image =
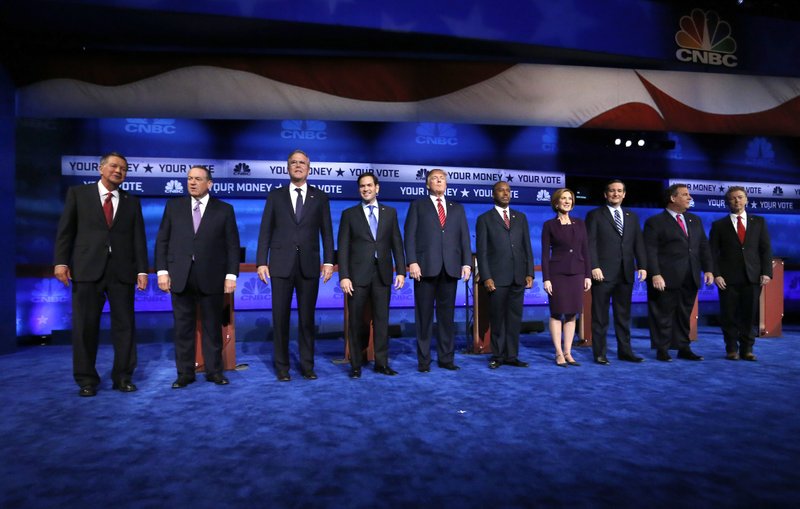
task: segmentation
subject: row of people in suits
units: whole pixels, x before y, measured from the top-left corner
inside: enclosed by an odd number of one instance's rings
[[[630,348],[630,298],[635,265],[642,280],[649,269],[651,335],[660,360],[666,360],[668,347],[677,342],[680,357],[689,358],[687,313],[682,313],[703,268],[707,285],[713,268],[721,294],[722,317],[727,349],[737,347],[744,358],[754,358],[746,313],[739,312],[771,275],[769,241],[763,221],[753,216],[746,217],[747,234],[736,233],[742,255],[733,254],[728,231],[714,223],[711,251],[698,217],[686,213],[683,237],[676,237],[675,208],[683,215],[688,207],[686,186],[668,189],[666,211],[647,220],[643,236],[634,213],[626,209],[617,217],[625,192],[623,183],[613,180],[606,189],[607,206],[590,212],[585,223],[569,216],[575,197],[567,188],[556,191],[551,202],[557,216],[543,225],[542,243],[544,287],[550,297],[550,326],[558,365],[577,365],[570,351],[581,292],[593,289],[594,358],[605,365],[609,299],[613,302],[619,358],[640,361]],[[456,284],[471,277],[472,255],[464,207],[445,198],[447,174],[441,169],[430,170],[426,182],[431,195],[410,204],[401,238],[396,209],[377,202],[380,184],[376,175],[364,174],[357,179],[361,203],[343,211],[338,234],[340,286],[348,298],[350,317],[362,317],[366,305],[372,308],[377,373],[396,375],[388,361],[388,314],[391,289],[404,286],[406,270],[414,281],[418,371],[430,371],[434,312],[437,320],[437,366],[458,371],[454,359],[454,315]],[[98,183],[69,189],[55,244],[55,277],[73,290],[73,372],[81,396],[95,396],[100,379],[95,366],[100,313],[107,298],[110,305],[114,349],[113,388],[127,393],[137,390],[131,379],[136,363],[133,292],[146,289],[148,264],[140,201],[119,188],[127,173],[127,161],[120,153],[109,153],[100,160]],[[206,380],[222,386],[229,383],[222,371],[221,348],[222,297],[235,290],[239,267],[239,237],[233,207],[209,195],[213,180],[208,169],[197,165],[188,172],[188,196],[168,201],[157,236],[155,259],[159,288],[171,294],[174,315],[177,377],[172,388],[183,388],[194,381],[194,330],[198,306],[202,315],[202,349],[206,364]],[[286,160],[291,184],[272,191],[267,198],[261,222],[256,259],[259,279],[273,285],[274,369],[279,381],[289,381],[289,326],[292,295],[297,295],[300,374],[314,380],[314,334],[318,279],[328,282],[333,272],[333,233],[327,194],[307,183],[311,163],[306,153],[296,149]],[[492,354],[488,367],[528,365],[517,358],[524,289],[532,287],[534,263],[526,215],[509,207],[511,194],[508,182],[497,182],[493,189],[494,208],[477,218],[476,237],[479,279],[489,292]],[[349,339],[352,378],[361,377],[364,323],[356,318]],[[729,203],[742,203],[738,187]],[[723,291],[736,295],[723,299]]]

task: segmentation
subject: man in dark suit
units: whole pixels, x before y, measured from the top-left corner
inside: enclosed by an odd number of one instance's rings
[[[135,339],[134,284],[140,291],[146,289],[148,265],[143,217],[139,200],[119,188],[127,175],[128,161],[120,154],[113,152],[102,157],[99,166],[100,179],[98,183],[73,187],[68,190],[64,209],[59,222],[54,251],[54,276],[67,287],[73,281],[72,297],[73,323],[72,335],[74,379],[80,388],[79,395],[83,397],[96,396],[100,378],[95,366],[97,353],[100,317],[107,298],[111,314],[111,330],[114,349],[114,363],[111,375],[114,389],[123,392],[132,392],[138,390],[131,380],[137,361]]]
[[[298,314],[298,342],[300,357],[300,368],[303,379],[314,380],[318,378],[314,370],[314,352],[315,310],[319,286],[320,268],[320,237],[322,241],[323,258],[322,279],[325,284],[331,278],[333,270],[333,236],[328,194],[306,183],[310,168],[309,157],[302,150],[296,150],[289,155],[287,168],[290,176],[290,185],[272,190],[268,195],[261,221],[256,259],[258,276],[266,284],[271,277],[273,286],[272,299],[274,364],[278,381],[289,381],[289,326],[292,295],[296,291]]]
[[[534,264],[528,222],[524,214],[510,208],[511,190],[508,182],[496,182],[493,188],[494,208],[478,216],[476,227],[476,246],[478,266],[476,272],[489,294],[492,355],[489,364],[489,369],[498,369],[502,364],[526,368],[529,364],[518,359],[520,329],[523,309],[524,290],[532,286],[534,278]]]
[[[725,198],[731,214],[712,223],[710,234],[710,243],[713,261],[714,280],[719,292],[720,320],[725,342],[726,359],[755,361],[756,357],[753,352],[757,323],[758,304],[762,286],[768,284],[772,277],[772,250],[766,223],[763,218],[746,213],[748,198],[744,188],[739,186],[732,186],[726,191]]]
[[[586,222],[593,281],[592,291],[592,346],[595,363],[609,365],[607,355],[607,333],[609,322],[609,304],[612,303],[617,344],[617,355],[620,360],[638,362],[644,360],[632,352],[630,330],[632,293],[635,271],[640,282],[646,279],[646,256],[642,232],[637,214],[621,207],[626,191],[624,183],[619,180],[612,180],[605,187],[606,204],[589,212],[586,217]]]
[[[369,334],[362,318],[367,303],[371,304],[375,358],[374,371],[385,375],[397,375],[396,371],[388,365],[388,331],[389,309],[393,271],[397,272],[394,282],[394,289],[403,288],[405,280],[405,260],[396,209],[378,203],[379,183],[374,173],[365,173],[358,177],[359,192],[362,199],[361,203],[342,212],[338,234],[338,257],[340,286],[343,292],[349,296],[348,303],[350,326],[348,339],[351,365],[350,378],[361,378],[362,351],[366,348]]]
[[[187,174],[189,196],[168,200],[158,232],[155,249],[155,262],[160,290],[171,293],[175,325],[174,336],[176,365],[178,377],[172,385],[174,389],[183,388],[195,381],[195,332],[198,306],[202,321],[202,346],[206,380],[219,385],[227,385],[230,381],[223,375],[222,352],[222,327],[224,300],[223,295],[234,291],[239,270],[240,247],[238,230],[233,207],[209,195],[213,183],[209,168],[194,165]]]
[[[404,235],[406,258],[409,265],[409,276],[415,280],[415,311],[418,363],[418,372],[430,372],[430,346],[433,329],[433,310],[435,305],[438,328],[437,349],[437,360],[440,367],[450,370],[460,369],[454,362],[455,339],[454,310],[458,279],[468,281],[471,270],[471,251],[468,225],[463,207],[459,204],[446,200],[446,173],[440,169],[433,169],[428,173],[426,184],[430,192],[429,196],[411,203],[404,226]]]
[[[689,347],[690,315],[701,284],[700,271],[704,273],[702,282],[709,286],[713,281],[711,255],[707,238],[699,217],[687,212],[692,200],[686,185],[673,184],[666,190],[665,197],[666,210],[647,219],[644,230],[647,264],[650,275],[648,282],[648,313],[652,346],[657,350],[657,359],[664,362],[672,361],[668,351],[671,346],[678,348],[678,358],[689,360],[702,360],[702,356],[695,354]]]

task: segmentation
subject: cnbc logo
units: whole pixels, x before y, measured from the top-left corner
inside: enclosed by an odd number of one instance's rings
[[[736,42],[731,35],[732,31],[729,23],[720,19],[719,15],[713,11],[704,11],[700,9],[693,9],[690,15],[681,17],[679,25],[680,29],[675,36],[675,41],[680,48],[676,51],[676,58],[680,61],[727,67],[732,68],[738,65],[737,58],[734,54],[737,48]]]
[[[175,119],[153,119],[127,118],[126,120],[125,131],[129,133],[146,134],[172,135],[176,133]]]
[[[281,137],[285,139],[314,140],[327,140],[327,125],[324,121],[310,120],[305,121],[299,120],[285,120],[281,122]]]
[[[457,131],[453,124],[447,123],[420,123],[417,128],[415,140],[417,144],[453,146],[458,145]]]

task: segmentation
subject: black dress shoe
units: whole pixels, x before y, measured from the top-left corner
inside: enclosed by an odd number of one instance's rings
[[[195,378],[191,377],[179,376],[171,386],[173,389],[177,389],[184,388],[191,384],[195,382]]]
[[[451,362],[452,363],[438,363],[438,367],[452,371],[458,370],[461,368],[460,367]]]
[[[382,366],[376,365],[373,370],[377,373],[390,376],[393,376],[398,374],[398,372],[388,366]]]
[[[112,389],[117,390],[121,392],[133,392],[137,391],[137,387],[129,381],[122,381],[124,382],[116,383],[112,383]]]
[[[291,378],[288,372],[281,372],[277,374],[277,378],[279,382],[288,382],[292,379]]]
[[[490,361],[488,365],[489,369],[496,369],[500,367],[503,363],[499,360],[494,359]]]
[[[687,348],[686,349],[682,349],[678,351],[677,357],[680,359],[695,361],[699,361],[703,360],[703,357],[694,353],[691,349]]]
[[[595,363],[603,365],[610,365],[610,363],[606,356],[597,356],[599,357],[595,358]]]
[[[630,362],[637,363],[643,362],[644,358],[637,356],[633,354],[628,354],[630,355],[618,355],[618,359],[624,361]]]
[[[430,366],[428,365],[419,365],[418,368],[418,372],[425,373],[431,372],[430,371]]]
[[[225,376],[220,373],[215,374],[206,376],[206,381],[215,383],[217,385],[228,385],[230,382]]]
[[[303,378],[307,380],[317,380],[318,376],[317,375],[313,369],[312,369],[308,371],[307,371],[302,374]]]
[[[513,360],[509,360],[503,361],[503,364],[511,366],[524,368],[529,367],[529,363],[516,359],[511,359]]]
[[[86,386],[81,386],[79,390],[79,396],[82,397],[92,397],[96,396],[97,392],[97,388],[95,386],[91,385],[84,385]]]
[[[671,362],[672,358],[668,352],[669,351],[663,350],[658,350],[657,353],[657,357],[656,355],[657,360],[664,362]]]
[[[359,367],[355,367],[351,368],[348,376],[352,379],[359,379],[361,376],[361,368]]]

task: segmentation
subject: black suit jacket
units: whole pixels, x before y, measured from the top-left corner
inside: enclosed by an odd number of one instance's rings
[[[626,209],[622,209],[623,221],[623,236],[619,235],[612,215],[608,206],[604,205],[590,211],[586,217],[586,225],[588,237],[590,264],[592,269],[598,268],[602,270],[604,279],[608,281],[623,281],[631,284],[634,280],[634,272],[638,269],[647,269],[646,254],[643,236],[638,217],[635,213]]]
[[[337,245],[338,249],[339,279],[349,278],[357,287],[370,284],[374,256],[377,250],[377,266],[380,279],[387,286],[393,283],[392,273],[395,269],[398,274],[405,275],[406,268],[402,241],[396,212],[394,208],[379,204],[377,235],[377,240],[373,238],[361,203],[343,211],[340,220]],[[394,267],[391,261],[394,257]]]
[[[746,220],[746,231],[744,245],[739,242],[738,235],[729,215],[712,223],[710,234],[710,244],[713,262],[713,273],[715,277],[722,276],[728,284],[759,283],[761,274],[772,277],[772,250],[767,228],[763,218],[748,213]]]
[[[309,184],[303,206],[303,212],[299,222],[296,221],[289,193],[293,185],[288,184],[270,192],[265,205],[260,227],[256,259],[257,266],[268,265],[271,277],[289,277],[297,255],[299,251],[301,275],[306,278],[318,278],[320,273],[320,236],[322,240],[322,263],[333,264],[333,236],[329,202],[327,194]]]
[[[492,279],[496,286],[525,285],[526,276],[534,277],[534,264],[528,222],[526,216],[522,213],[509,208],[510,229],[506,230],[503,220],[494,207],[492,209],[480,215],[476,223],[476,246],[479,274],[482,281]]]
[[[443,269],[450,277],[460,278],[462,266],[472,266],[472,256],[469,230],[464,209],[460,204],[443,199],[447,209],[445,227],[441,227],[437,210],[430,198],[426,197],[413,202],[410,206],[404,226],[404,236],[406,260],[407,264],[418,263],[423,277],[431,277],[439,275]]]
[[[644,235],[648,268],[648,277],[651,281],[653,276],[660,275],[664,278],[667,289],[681,287],[688,271],[692,276],[697,288],[701,288],[702,282],[700,276],[700,272],[712,272],[712,261],[708,240],[699,217],[690,213],[683,214],[685,224],[689,235],[684,234],[677,222],[670,213],[665,210],[651,217],[645,222]]]
[[[180,293],[185,289],[193,259],[199,288],[204,294],[219,294],[224,292],[224,279],[227,274],[239,275],[240,251],[239,235],[233,207],[229,204],[212,197],[208,200],[198,231],[194,233],[191,196],[171,199],[167,202],[157,236],[155,250],[155,267],[157,271],[164,270],[169,272],[173,292]]]
[[[67,194],[64,209],[59,222],[54,249],[54,265],[69,265],[73,281],[86,282],[97,281],[103,276],[109,256],[109,247],[113,255],[108,262],[108,271],[121,282],[136,284],[138,273],[148,273],[147,248],[140,200],[120,189],[118,203],[112,226],[108,227],[101,203],[97,183],[70,187]]]

